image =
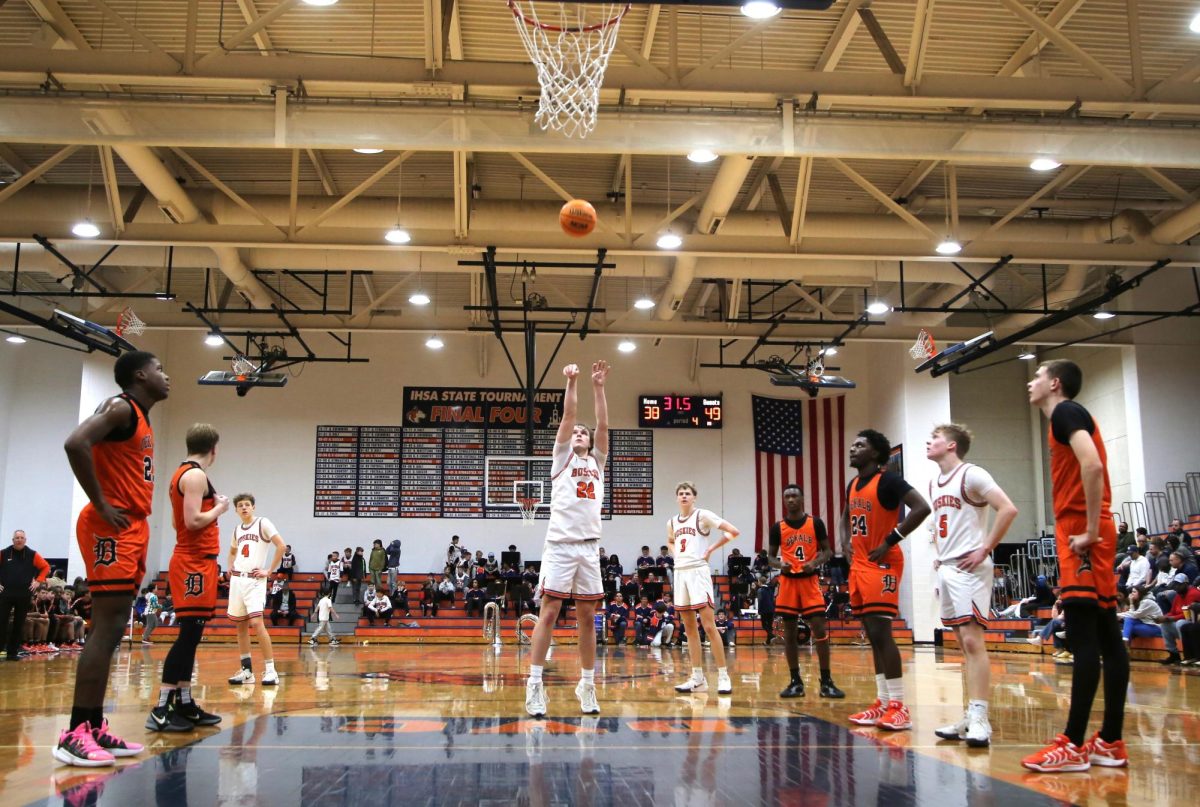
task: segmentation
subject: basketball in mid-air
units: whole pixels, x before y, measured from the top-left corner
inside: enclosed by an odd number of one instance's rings
[[[597,221],[597,215],[593,206],[585,200],[575,199],[565,202],[560,211],[560,226],[566,234],[575,237],[582,237],[591,233],[595,228]]]

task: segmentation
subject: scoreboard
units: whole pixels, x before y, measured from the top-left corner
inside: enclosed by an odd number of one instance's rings
[[[706,395],[687,395],[660,394],[639,396],[639,409],[638,418],[639,426],[645,428],[691,428],[704,429],[721,428],[723,415],[722,394]]]

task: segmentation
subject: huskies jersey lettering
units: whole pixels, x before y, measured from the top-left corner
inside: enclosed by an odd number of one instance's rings
[[[546,540],[554,542],[571,542],[598,539],[601,533],[601,510],[604,498],[604,472],[605,454],[596,451],[580,456],[573,451],[569,442],[561,442],[554,445],[551,508]]]
[[[707,564],[703,557],[711,543],[712,533],[716,532],[723,520],[719,515],[705,509],[696,509],[686,517],[675,515],[669,521],[669,528],[674,538],[673,547],[673,554],[675,561],[675,569],[679,571],[691,568],[704,568]]]
[[[278,534],[272,523],[266,518],[256,517],[247,525],[238,524],[234,531],[235,558],[233,566],[234,571],[246,573],[257,568],[266,568],[271,547],[271,539]]]
[[[958,559],[982,547],[984,543],[987,524],[987,508],[986,497],[997,485],[988,472],[978,466],[962,462],[944,479],[940,474],[930,482],[929,492],[933,518],[932,522],[938,560],[945,563]]]
[[[98,482],[105,497],[110,504],[136,518],[144,518],[150,514],[154,487],[154,435],[146,412],[136,400],[127,394],[116,396],[127,403],[131,411],[131,419],[128,426],[114,431],[91,448]]]

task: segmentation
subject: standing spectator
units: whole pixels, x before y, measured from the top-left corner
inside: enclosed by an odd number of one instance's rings
[[[438,601],[439,595],[438,584],[431,572],[422,587],[422,598],[421,607],[423,616],[427,616],[431,615],[436,618],[438,611]]]
[[[169,587],[165,591],[161,603],[162,610],[159,615],[160,625],[169,626],[174,626],[176,619],[174,603]]]
[[[282,584],[278,591],[274,592],[271,599],[271,624],[278,627],[280,620],[285,620],[289,627],[302,616],[298,613],[295,591],[291,590],[287,578],[280,580]]]
[[[446,559],[445,573],[450,574],[454,571],[457,566],[461,554],[460,537],[457,535],[453,535],[449,547],[447,548]]]
[[[160,621],[158,617],[161,607],[157,593],[157,583],[151,583],[145,590],[145,607],[143,613],[143,625],[142,644],[151,645],[150,637]]]
[[[329,644],[334,647],[340,643],[332,628],[330,621],[331,616],[337,619],[338,615],[334,608],[332,599],[327,590],[318,602],[315,610],[318,618],[318,626],[310,638],[310,646],[318,645],[318,636],[325,631],[329,637]]]
[[[390,627],[389,622],[393,612],[393,603],[386,594],[379,590],[372,589],[373,593],[368,599],[363,609],[363,615],[368,618],[370,625],[374,625],[376,617],[382,619],[385,627]]]
[[[8,661],[16,661],[19,657],[24,625],[30,606],[31,595],[38,587],[39,582],[45,580],[49,573],[49,566],[36,551],[28,547],[26,532],[18,529],[13,533],[11,546],[0,552],[0,646],[6,650]],[[12,622],[11,631],[8,627],[10,614]]]
[[[401,540],[395,539],[387,546],[386,555],[388,575],[388,591],[394,593],[397,589],[397,584],[401,555]]]
[[[411,611],[408,600],[408,591],[404,582],[402,579],[397,579],[394,584],[389,584],[390,598],[393,604],[393,608],[398,611],[402,611],[405,617],[411,617]]]
[[[337,553],[330,553],[327,559],[326,572],[327,585],[331,602],[336,601],[337,594],[343,571],[342,563]]]
[[[380,539],[374,540],[368,564],[372,584],[378,589],[382,587],[382,576],[387,567],[387,554]]]
[[[293,554],[291,545],[286,545],[285,550],[280,562],[280,566],[278,572],[284,575],[290,580],[293,576],[297,561],[295,555]]]
[[[350,562],[349,578],[352,588],[353,597],[355,605],[361,605],[362,601],[361,592],[362,584],[366,571],[366,559],[364,555],[364,548],[359,545],[355,550]]]
[[[772,578],[762,583],[757,592],[757,602],[761,625],[766,634],[765,644],[770,645],[774,639],[775,597],[775,582]]]
[[[606,614],[610,633],[617,647],[625,646],[625,632],[628,625],[629,611],[622,594],[618,592],[615,596],[613,602],[607,607]]]
[[[465,601],[466,614],[469,618],[474,610],[478,616],[482,617],[485,604],[487,600],[486,592],[480,586],[478,580],[472,580],[465,594]]]
[[[599,559],[600,567],[602,571],[607,568],[609,556],[605,548],[601,546],[599,549]]]
[[[715,624],[722,643],[725,646],[731,649],[736,648],[736,635],[737,631],[735,623],[729,617],[725,609],[720,609],[715,618]]]

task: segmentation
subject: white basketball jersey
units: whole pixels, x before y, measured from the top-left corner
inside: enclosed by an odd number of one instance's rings
[[[986,496],[997,485],[989,473],[978,466],[962,463],[944,478],[939,474],[930,483],[930,499],[933,518],[932,522],[938,560],[944,563],[957,559],[983,546],[987,527],[987,509]]]
[[[723,520],[719,515],[704,509],[695,509],[687,518],[676,515],[669,520],[669,527],[674,537],[673,550],[676,571],[692,568],[702,568],[707,566],[704,555],[711,545],[713,533],[717,531]]]
[[[597,539],[601,536],[601,513],[604,497],[604,454],[596,452],[580,456],[573,451],[569,442],[554,444],[551,508],[546,540],[553,542],[570,542]]]
[[[235,558],[232,570],[245,573],[257,568],[265,568],[268,562],[272,545],[271,540],[277,533],[272,523],[266,518],[256,517],[247,525],[238,524],[234,531]]]

